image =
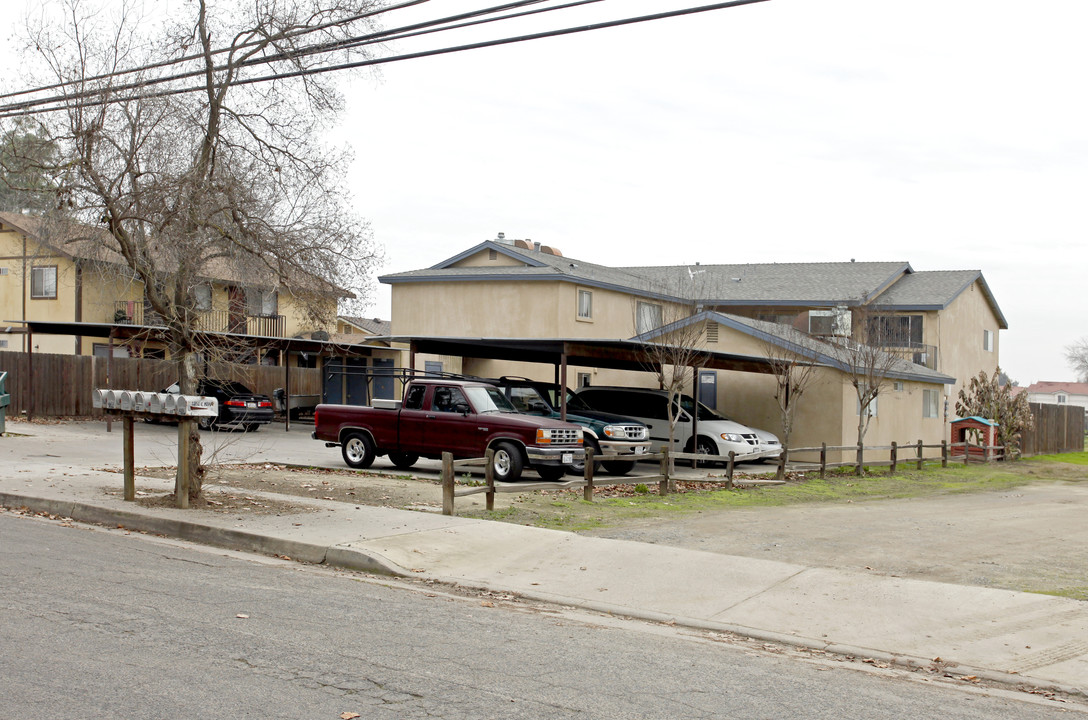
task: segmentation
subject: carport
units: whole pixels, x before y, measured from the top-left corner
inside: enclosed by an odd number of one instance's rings
[[[284,391],[287,398],[291,396],[290,367],[287,358],[289,353],[308,353],[324,357],[370,357],[373,351],[385,346],[374,346],[347,344],[329,341],[300,338],[283,338],[212,332],[195,332],[198,343],[211,347],[228,348],[232,350],[278,351],[281,365],[284,369]],[[24,321],[24,330],[27,336],[28,397],[33,397],[34,369],[33,354],[33,334],[76,336],[78,342],[84,337],[108,339],[110,349],[106,357],[106,374],[109,378],[115,341],[150,341],[166,343],[165,328],[157,326],[144,326],[123,324],[72,322]],[[290,411],[285,413],[285,429],[290,429]],[[32,417],[32,412],[28,409],[27,417]]]
[[[554,382],[561,387],[567,387],[567,370],[569,365],[649,372],[656,372],[655,364],[648,360],[655,345],[635,340],[542,339],[536,338],[512,339],[504,338],[386,336],[377,339],[409,346],[409,367],[415,368],[416,354],[430,354],[551,364],[554,368]],[[764,357],[701,349],[697,356],[699,362],[690,366],[693,374],[693,388],[697,388],[699,369],[715,369],[770,374],[774,373],[772,362]],[[560,418],[566,420],[566,393],[560,393]],[[697,433],[697,416],[693,420],[693,433]]]

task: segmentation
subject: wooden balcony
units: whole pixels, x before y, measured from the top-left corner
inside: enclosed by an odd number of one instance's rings
[[[197,312],[197,329],[208,332],[225,332],[258,336],[281,337],[285,335],[286,323],[284,315],[273,315],[267,316],[232,313],[228,311],[217,310],[211,311]],[[107,321],[117,324],[160,326],[164,324],[160,316],[139,302],[133,301],[116,301],[113,314]]]

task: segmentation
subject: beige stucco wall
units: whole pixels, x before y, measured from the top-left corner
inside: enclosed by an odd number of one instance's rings
[[[392,286],[392,323],[398,335],[501,337],[558,337],[557,322],[560,284],[556,282],[515,282],[499,281],[483,283],[440,282],[436,283],[399,283]]]
[[[948,389],[953,414],[958,391],[966,387],[971,378],[984,369],[991,376],[999,364],[1000,339],[999,323],[980,285],[977,281],[960,295],[941,313],[940,319],[936,323],[939,341],[938,371],[956,378],[956,384]],[[992,353],[983,348],[983,330],[990,330],[994,337],[994,345]]]

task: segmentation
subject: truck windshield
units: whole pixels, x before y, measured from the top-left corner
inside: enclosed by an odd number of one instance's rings
[[[463,388],[466,395],[478,413],[499,412],[517,412],[498,388],[491,386],[484,387],[480,386],[471,386]]]

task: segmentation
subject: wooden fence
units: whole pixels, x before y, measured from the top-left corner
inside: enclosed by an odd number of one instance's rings
[[[162,390],[177,380],[177,365],[173,361],[133,358],[112,358],[108,363],[106,358],[84,356],[38,353],[33,355],[33,383],[29,382],[28,354],[20,352],[0,352],[0,372],[8,371],[7,386],[11,399],[8,415],[14,417],[24,413],[36,417],[102,417],[102,411],[92,407],[91,391],[95,388],[110,388],[152,391]],[[272,396],[274,389],[284,387],[285,373],[284,367],[214,363],[207,366],[208,377],[240,382],[255,392]],[[291,395],[322,395],[322,378],[320,369],[291,367],[290,372]]]
[[[1034,427],[1022,433],[1021,442],[1022,455],[1033,455],[1083,451],[1085,443],[1085,411],[1083,406],[1031,403],[1029,404],[1034,420]]]
[[[676,474],[669,469],[678,461],[690,461],[693,467],[708,460],[708,455],[675,452],[670,455],[669,451],[638,456],[640,460],[658,460],[657,474],[629,476],[615,476],[599,479],[594,476],[595,461],[631,460],[631,455],[594,454],[593,449],[586,449],[584,477],[559,482],[545,481],[522,483],[496,483],[493,474],[493,450],[488,450],[485,457],[455,460],[449,452],[442,453],[443,515],[455,515],[455,498],[482,493],[486,494],[486,510],[493,511],[495,493],[519,493],[528,491],[582,488],[584,501],[592,502],[595,487],[657,483],[659,496],[675,491]],[[794,463],[788,467],[792,470],[817,471],[824,479],[827,469],[853,467],[856,475],[862,475],[866,467],[887,467],[891,474],[908,465],[921,470],[926,463],[940,462],[943,468],[951,463],[972,464],[996,461],[1004,457],[1004,447],[975,445],[968,442],[954,444],[947,442],[927,445],[920,441],[901,445],[894,442],[888,446],[827,446],[787,449],[779,457],[776,482],[783,483],[790,454],[819,453],[819,461]],[[482,484],[457,487],[456,468],[484,467],[484,480]],[[733,487],[736,454],[731,451],[725,459],[726,471],[723,476],[698,478],[698,482],[719,482],[725,487]],[[843,462],[827,462],[827,452],[856,451],[855,460]],[[926,455],[926,450],[940,449],[940,454]]]

